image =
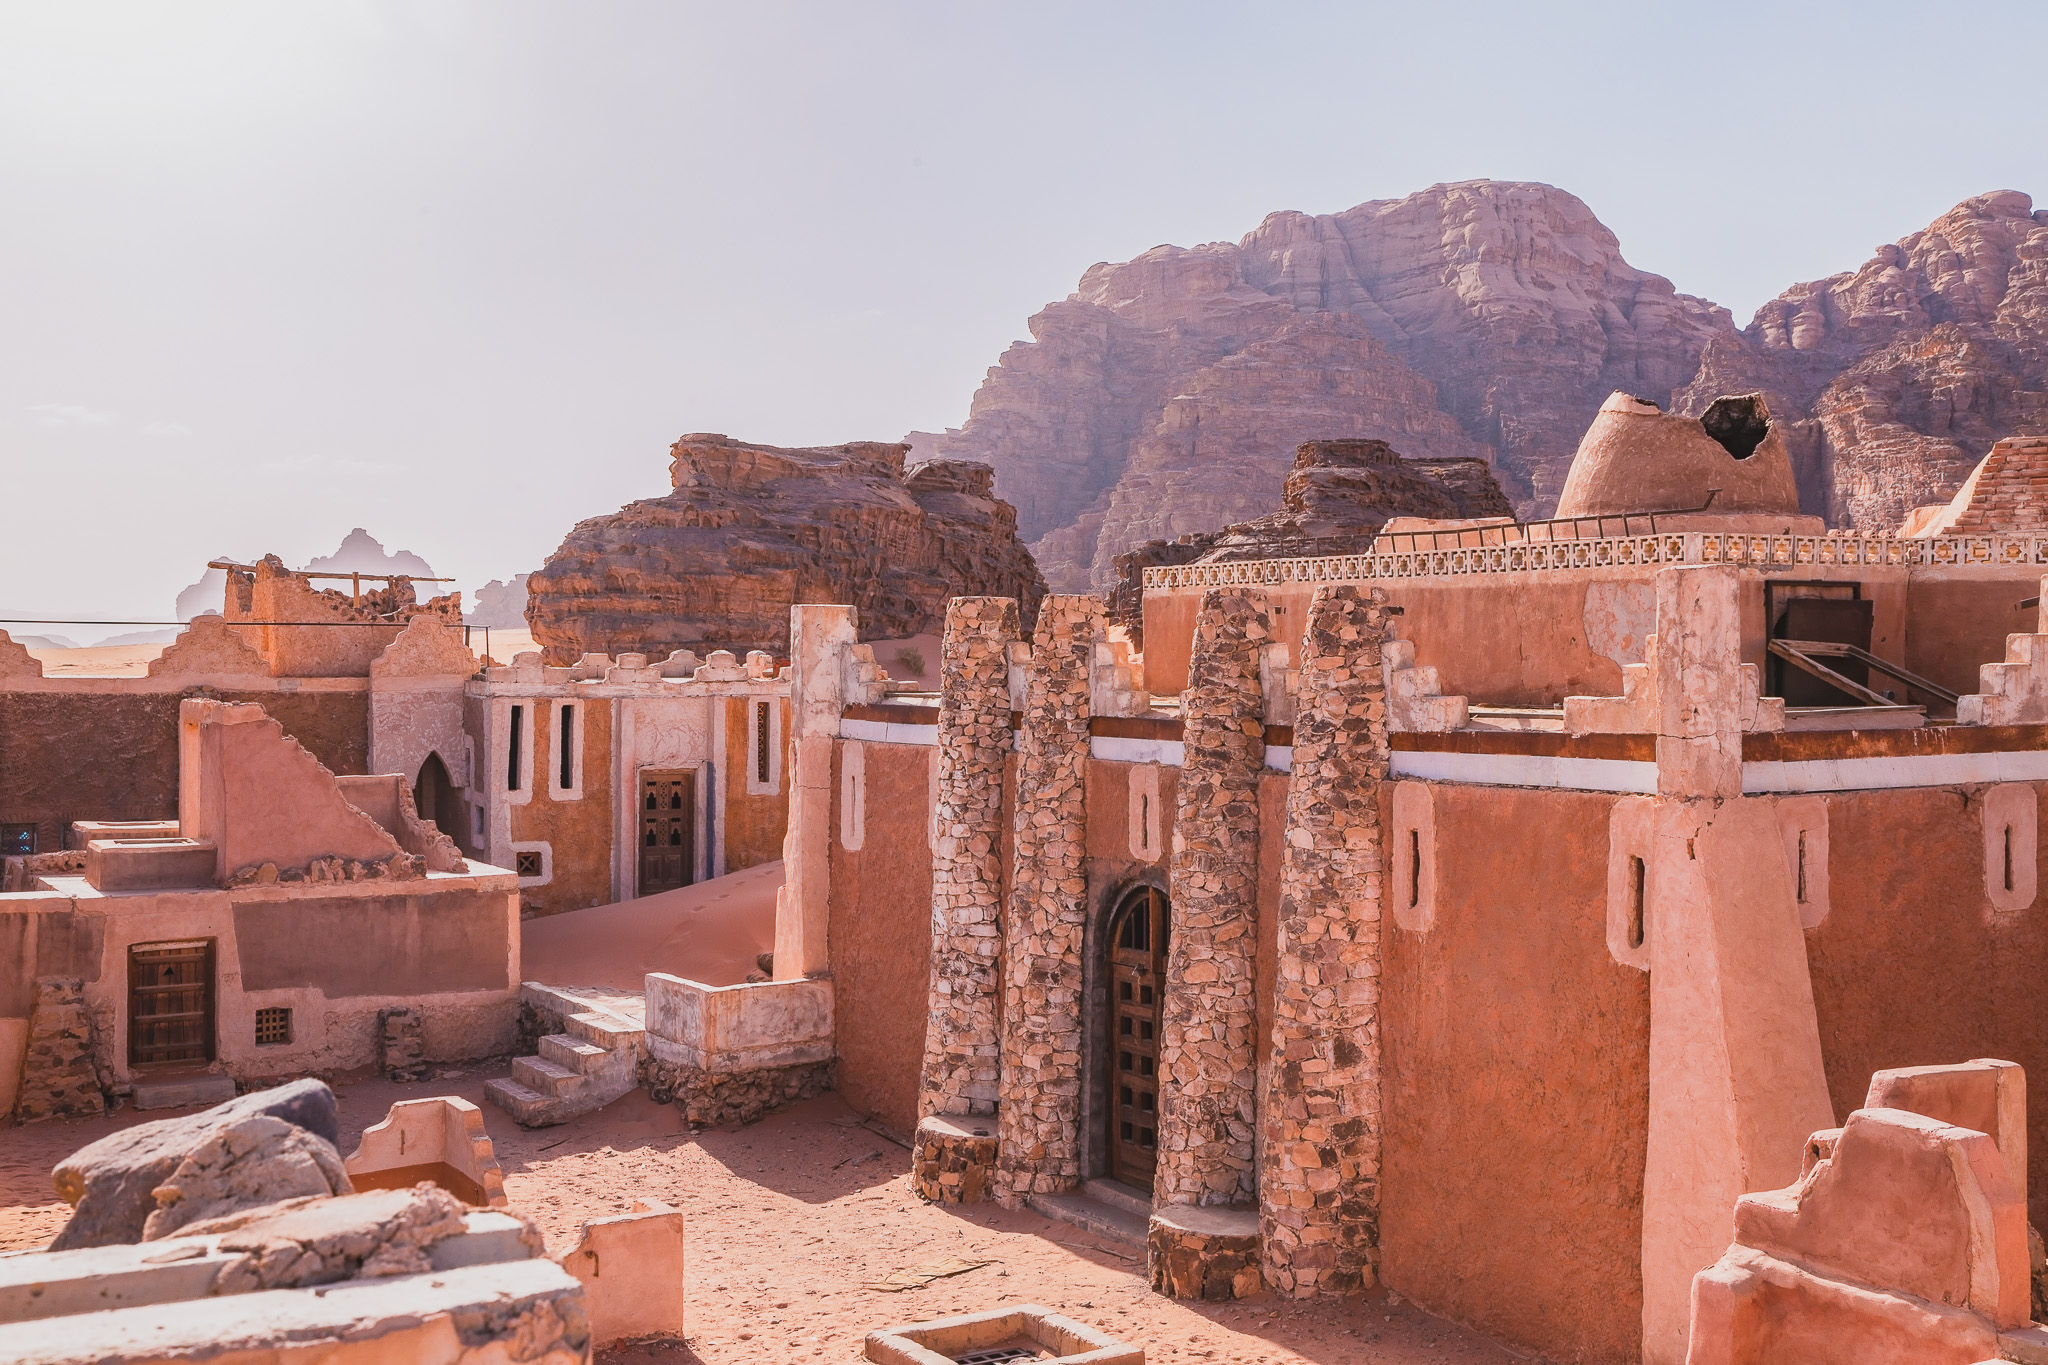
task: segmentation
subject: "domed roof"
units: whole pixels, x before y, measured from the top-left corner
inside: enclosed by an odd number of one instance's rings
[[[1563,517],[1703,509],[1719,514],[1798,512],[1798,492],[1789,455],[1761,394],[1719,397],[1697,418],[1666,414],[1655,402],[1616,392],[1604,403],[1577,448],[1555,515]]]

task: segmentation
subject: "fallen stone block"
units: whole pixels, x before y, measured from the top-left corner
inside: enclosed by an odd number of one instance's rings
[[[153,1193],[159,1207],[144,1222],[143,1241],[159,1240],[195,1223],[304,1196],[320,1197],[350,1193],[352,1189],[334,1144],[269,1115],[254,1115],[223,1126],[192,1150]]]
[[[561,1266],[585,1285],[585,1303],[594,1347],[656,1334],[681,1336],[684,1329],[684,1217],[680,1211],[660,1202],[636,1201],[633,1213],[586,1222],[577,1246],[561,1258]]]
[[[141,1241],[148,1218],[159,1207],[153,1191],[170,1177],[187,1155],[222,1127],[249,1116],[269,1115],[333,1143],[338,1133],[333,1093],[324,1082],[307,1079],[236,1098],[205,1112],[138,1125],[107,1136],[75,1152],[52,1172],[56,1192],[75,1208],[71,1218],[50,1245],[52,1251]]]
[[[191,1236],[217,1235],[216,1247],[226,1253],[243,1253],[244,1258],[223,1271],[216,1283],[215,1293],[238,1293],[425,1272],[433,1267],[428,1251],[436,1242],[463,1234],[465,1206],[445,1191],[429,1185],[410,1190],[387,1190],[336,1198],[308,1197],[189,1225]]]

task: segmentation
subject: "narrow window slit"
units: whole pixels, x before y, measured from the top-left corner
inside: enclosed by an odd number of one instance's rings
[[[1646,866],[1643,858],[1632,856],[1629,860],[1629,904],[1628,941],[1631,949],[1639,949],[1644,945],[1646,919],[1645,904],[1646,882]]]
[[[573,788],[573,752],[575,711],[572,706],[565,704],[560,708],[560,738],[559,787],[565,791]]]
[[[2015,886],[2013,854],[2012,827],[2008,825],[2003,828],[2003,882],[2005,891],[2012,892]]]
[[[1798,903],[1806,904],[1809,900],[1807,865],[1807,831],[1801,829],[1797,835],[1797,890],[1796,895]]]
[[[1420,829],[1410,829],[1409,834],[1409,909],[1418,908],[1420,899]]]

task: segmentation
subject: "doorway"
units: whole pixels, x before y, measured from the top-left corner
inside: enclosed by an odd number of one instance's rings
[[[694,879],[695,857],[695,773],[691,771],[645,771],[641,772],[639,896],[689,885]]]
[[[436,752],[430,752],[422,764],[413,791],[417,815],[424,821],[432,824],[460,846],[465,843],[463,823],[457,810],[457,800],[454,787],[444,763]]]
[[[215,1048],[214,942],[204,940],[133,946],[129,953],[129,1064],[135,1067],[180,1064],[204,1064],[214,1060]]]
[[[1170,915],[1166,893],[1148,885],[1131,891],[1116,908],[1109,925],[1109,1017],[1110,1097],[1106,1151],[1108,1176],[1142,1191],[1151,1191],[1156,1165],[1158,1099],[1161,1079],[1158,1064]]]

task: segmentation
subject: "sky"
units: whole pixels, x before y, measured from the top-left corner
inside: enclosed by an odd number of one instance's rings
[[[2048,138],[2028,91],[2048,57],[2048,5],[2007,4],[1230,4],[728,3],[49,0],[0,8],[0,613],[92,619],[168,619],[176,594],[217,554],[306,562],[359,526],[473,587],[538,567],[576,521],[667,490],[667,446],[683,432],[716,431],[779,445],[824,444],[960,425],[981,375],[1088,266],[1165,244],[1237,239],[1277,209],[1322,212],[1478,176],[1547,182],[1575,193],[1617,234],[1631,263],[1748,315],[1788,285],[1850,268],[1972,193],[2017,188],[2048,204]]]

